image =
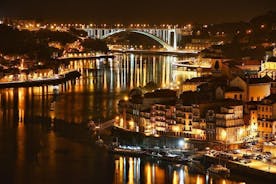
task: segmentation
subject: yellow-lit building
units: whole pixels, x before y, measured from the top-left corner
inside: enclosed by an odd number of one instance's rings
[[[275,56],[273,57],[267,58],[266,61],[264,61],[261,65],[261,69],[259,73],[259,76],[262,77],[267,75],[273,79],[274,81],[276,78],[276,58]]]
[[[244,91],[238,87],[228,87],[230,88],[226,88],[224,94],[224,98],[227,99],[231,99],[240,100],[244,101],[245,99]]]
[[[242,90],[244,91],[242,99],[246,101],[260,101],[264,98],[270,95],[270,91],[272,79],[270,77],[266,76],[262,78],[245,78],[245,79],[238,76],[231,80],[230,83],[230,87],[238,87]]]
[[[149,110],[141,111],[140,115],[139,126],[139,131],[144,133],[146,135],[153,135],[157,136],[164,135],[179,136],[198,139],[206,139],[206,123],[204,119],[200,119],[200,111],[198,105],[185,105],[179,103],[175,104],[175,100],[174,102],[160,103],[153,104]]]
[[[241,142],[246,135],[246,134],[243,117],[243,105],[234,105],[236,106],[221,107],[220,111],[221,112],[216,114],[216,140],[224,142],[228,144],[237,143]]]
[[[260,137],[264,139],[267,139],[274,138],[276,134],[275,135],[276,129],[276,95],[274,94],[272,95],[271,95],[262,100],[257,106],[258,120],[258,132]]]
[[[249,112],[249,118],[250,116],[248,130],[249,135],[254,137],[257,136],[258,130],[258,110],[256,109],[250,109]]]
[[[142,111],[140,112],[139,127],[140,132],[146,133],[144,134],[146,135],[153,135],[154,133],[154,125],[151,121],[150,116],[151,118],[150,114],[150,110],[148,111]]]
[[[264,140],[275,138],[276,128],[276,120],[266,119],[261,119],[259,120],[258,121],[258,132],[261,139]]]
[[[206,140],[206,120],[204,119],[202,119],[198,122],[193,122],[192,125],[192,133],[194,138],[199,139]]]
[[[201,84],[205,84],[207,82],[199,82],[201,81],[196,82],[192,82],[186,81],[188,82],[184,82],[182,85],[181,91],[183,92],[188,91],[194,91],[192,92],[197,91],[199,85],[200,86]]]
[[[168,128],[168,124],[166,122],[166,112],[167,110],[166,105],[160,104],[154,104],[151,109],[151,120],[153,124],[152,126],[154,127],[154,133],[157,134],[161,135],[166,133]]]

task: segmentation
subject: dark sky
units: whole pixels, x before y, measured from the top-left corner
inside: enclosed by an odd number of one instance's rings
[[[243,20],[246,21],[250,20],[254,16],[263,14],[268,11],[272,10],[276,10],[276,0],[165,0],[113,0],[0,0],[0,16],[8,16],[24,18],[41,18],[47,20],[72,22],[77,21],[99,23],[154,23],[158,24],[163,23],[187,23],[191,22],[206,23],[230,22]]]

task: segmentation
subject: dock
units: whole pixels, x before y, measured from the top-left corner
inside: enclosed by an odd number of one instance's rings
[[[32,80],[16,81],[0,82],[0,88],[12,88],[27,87],[31,87],[52,85],[56,85],[64,83],[67,81],[74,80],[77,78],[78,78],[82,75],[79,72],[74,70],[61,75],[59,75],[56,77],[47,78]]]
[[[219,158],[209,155],[205,154],[202,161],[204,165],[212,164],[216,164],[220,162],[222,163],[220,164],[226,164],[227,168],[231,169],[231,173],[239,174],[246,174],[249,176],[259,178],[264,178],[264,180],[275,181],[276,181],[276,165],[269,164],[267,163],[255,162],[245,164],[234,161],[229,160],[221,158]]]

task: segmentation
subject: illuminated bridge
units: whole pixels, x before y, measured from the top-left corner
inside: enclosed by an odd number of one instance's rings
[[[88,27],[86,28],[82,28],[88,33],[88,37],[92,38],[103,39],[104,39],[115,34],[122,32],[132,32],[144,35],[156,41],[161,44],[164,48],[170,51],[177,50],[178,46],[179,41],[180,42],[182,36],[181,36],[184,31],[180,28],[169,28],[171,27],[165,28],[97,28],[92,28]]]

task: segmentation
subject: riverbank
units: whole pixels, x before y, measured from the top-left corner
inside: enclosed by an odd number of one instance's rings
[[[181,148],[179,147],[193,149],[195,148],[199,150],[203,150],[208,146],[210,146],[210,143],[202,140],[187,138],[177,136],[161,135],[156,136],[150,135],[152,136],[146,136],[145,134],[138,132],[128,131],[125,129],[119,128],[121,127],[114,126],[112,129],[112,133],[113,137],[117,137],[119,140],[119,142],[125,145],[143,145],[148,147],[152,147],[156,146],[160,147],[177,148]]]
[[[151,54],[166,55],[170,55],[183,56],[192,57],[197,55],[197,53],[192,53],[179,51],[175,51],[159,50],[127,50],[113,49],[115,50],[110,50],[115,53],[115,52],[122,53],[131,53],[138,54],[136,53],[147,54]]]
[[[151,136],[146,136],[140,133],[127,131],[116,127],[113,130],[113,136],[118,136],[119,141],[123,145],[132,145],[141,146],[143,151],[126,151],[123,149],[113,152],[124,155],[139,156],[149,156],[152,158],[157,158],[161,160],[177,163],[184,164],[189,163],[194,160],[187,160],[187,158],[194,158],[192,157],[200,158],[200,163],[206,168],[212,164],[219,164],[217,163],[225,164],[231,170],[231,174],[237,175],[241,176],[241,173],[245,173],[254,178],[259,179],[264,177],[266,181],[270,182],[276,180],[276,166],[272,165],[268,163],[264,163],[260,161],[252,161],[252,163],[246,164],[241,163],[221,158],[219,159],[215,157],[204,154],[204,151],[197,151],[199,150],[209,144],[208,143],[204,144],[203,143],[199,144],[194,140],[184,139],[183,146],[186,144],[195,151],[187,154],[184,154],[184,148],[180,153],[186,156],[181,158],[177,157],[173,158],[165,156],[157,155],[160,153],[168,153],[180,146],[177,143],[184,138],[164,136],[157,137]],[[156,148],[154,149],[149,149],[151,154],[153,151],[153,155],[151,155],[147,152],[147,148]],[[129,154],[133,152],[136,154]]]
[[[80,55],[69,57],[60,57],[56,59],[58,60],[74,60],[89,59],[95,59],[108,58],[112,58],[116,57],[112,54],[105,54],[101,55],[89,55],[83,56],[85,55]]]
[[[28,87],[32,87],[50,85],[56,85],[64,83],[71,80],[75,80],[75,79],[80,77],[81,75],[79,72],[74,70],[64,74],[57,76],[59,77],[46,78],[33,80],[19,81],[1,82],[0,83],[0,88],[11,88]]]
[[[232,173],[237,174],[242,174],[240,173],[246,174],[251,177],[259,178],[263,178],[265,182],[266,181],[276,181],[276,175],[275,171],[270,170],[266,169],[259,167],[255,164],[256,165],[250,164],[244,164],[221,158],[220,159],[212,156],[206,155],[204,155],[201,163],[205,165],[216,164],[220,162],[224,164],[231,170],[231,175]],[[268,168],[267,165],[266,163],[266,168]]]

